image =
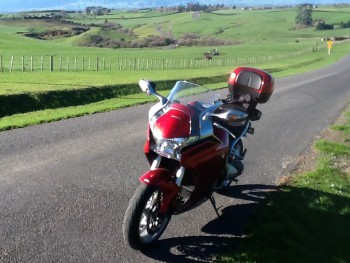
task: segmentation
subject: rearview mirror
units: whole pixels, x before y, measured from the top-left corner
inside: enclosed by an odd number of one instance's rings
[[[156,96],[163,105],[167,103],[168,100],[164,97],[156,92],[155,87],[156,89],[156,85],[153,81],[141,79],[139,82],[139,85],[142,91],[148,95],[152,95]]]
[[[142,78],[139,82],[139,85],[142,91],[148,95],[155,95],[156,93],[155,89],[156,85],[154,82],[147,80],[143,80]]]

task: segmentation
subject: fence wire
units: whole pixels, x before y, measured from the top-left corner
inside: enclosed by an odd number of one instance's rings
[[[62,72],[105,71],[107,70],[112,71],[135,70],[139,71],[156,70],[178,70],[233,66],[254,64],[282,60],[307,54],[316,51],[314,47],[295,52],[277,55],[243,58],[236,57],[230,58],[222,58],[214,56],[212,59],[158,59],[123,58],[89,57],[78,57],[46,56],[12,56],[0,55],[0,72],[4,73],[7,72]]]

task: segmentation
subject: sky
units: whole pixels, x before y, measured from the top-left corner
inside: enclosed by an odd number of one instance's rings
[[[101,6],[109,8],[115,8],[119,9],[132,8],[157,7],[162,6],[174,6],[182,4],[186,6],[188,2],[192,2],[209,5],[222,4],[229,6],[234,6],[232,5],[241,6],[264,5],[271,5],[275,6],[280,5],[296,5],[306,3],[308,3],[320,5],[325,4],[346,3],[350,4],[350,0],[137,0],[131,1],[119,0],[57,0],[53,1],[45,0],[0,0],[0,13],[36,10],[51,9],[76,10],[83,10],[88,6]]]

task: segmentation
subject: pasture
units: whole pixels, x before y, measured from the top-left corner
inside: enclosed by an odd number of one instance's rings
[[[98,27],[90,26],[90,30],[76,36],[43,40],[39,40],[25,37],[20,33],[29,32],[40,32],[51,29],[74,27],[60,21],[53,21],[29,19],[18,19],[0,20],[0,55],[2,55],[2,71],[9,71],[12,63],[12,71],[23,71],[23,63],[25,64],[24,71],[31,71],[31,63],[36,71],[43,71],[41,65],[48,71],[50,56],[54,58],[56,70],[86,70],[109,69],[114,70],[130,68],[130,61],[162,60],[166,59],[170,61],[176,59],[178,64],[184,59],[196,61],[203,59],[203,54],[213,48],[219,48],[221,55],[212,59],[217,60],[234,61],[230,64],[246,64],[250,61],[256,62],[260,61],[267,62],[280,60],[291,57],[299,56],[325,46],[321,38],[349,35],[349,29],[343,29],[328,31],[317,31],[313,28],[307,28],[299,30],[294,29],[295,24],[296,8],[289,9],[257,10],[245,11],[234,9],[201,14],[198,18],[194,19],[191,13],[160,13],[153,11],[134,13],[136,12],[114,11],[110,14],[102,16],[90,16],[82,14],[70,14],[67,20],[85,26],[92,25],[102,25],[106,22],[119,24],[124,28],[132,31],[134,35],[122,34],[113,30],[104,30]],[[237,42],[239,44],[227,46],[199,47],[172,47],[115,49],[87,47],[81,47],[89,37],[97,35],[104,37],[108,37],[112,40],[122,38],[126,40],[141,39],[155,35],[171,36],[177,39],[185,34],[196,34],[201,37],[208,36]],[[348,19],[350,13],[349,9],[340,8],[336,9],[327,8],[313,10],[313,17],[324,20],[329,23],[339,23]],[[216,68],[217,64],[213,63],[211,67]]]
[[[203,13],[194,19],[191,13],[160,13],[153,11],[134,12],[116,11],[104,16],[87,16],[82,13],[70,14],[67,20],[74,24],[58,20],[34,19],[13,19],[9,14],[0,19],[0,98],[3,102],[1,106],[0,129],[24,126],[30,124],[13,124],[11,120],[27,118],[25,114],[30,115],[29,119],[38,119],[42,122],[102,111],[116,108],[141,102],[128,99],[121,102],[120,92],[110,90],[136,85],[139,79],[144,78],[167,82],[169,86],[177,79],[193,80],[202,76],[202,84],[213,84],[217,83],[217,87],[224,87],[228,73],[236,66],[253,66],[262,68],[270,72],[276,77],[289,75],[324,66],[337,60],[350,52],[350,46],[346,41],[336,42],[329,56],[327,52],[327,44],[322,38],[350,35],[349,29],[343,29],[316,31],[314,27],[295,30],[296,7],[287,9],[257,10],[246,11],[234,9]],[[114,39],[121,38],[139,40],[155,35],[171,36],[177,38],[187,34],[194,34],[198,36],[235,41],[235,45],[219,46],[179,46],[144,48],[122,48],[118,49],[78,46],[95,34]],[[328,23],[348,22],[350,8],[321,7],[313,11],[313,18],[323,19]],[[24,33],[38,33],[51,29],[68,29],[78,25],[91,28],[83,33],[68,37],[53,37],[46,40],[42,40],[26,37]],[[98,26],[107,22],[120,25],[133,33],[126,36],[114,31],[109,32]],[[27,105],[25,110],[10,113],[6,111],[11,107],[9,97],[18,104]],[[214,55],[211,61],[204,60],[203,54],[215,48],[220,51],[219,57]],[[70,96],[75,90],[80,92],[73,103],[67,104],[65,96]],[[60,117],[60,112],[66,111],[70,107],[81,107],[77,115],[73,109],[69,114],[64,114]],[[29,98],[37,104],[48,103],[39,107],[33,106],[25,98]],[[51,118],[46,117],[53,114],[57,117]],[[91,104],[99,103],[97,108]],[[45,96],[46,100],[40,101]]]
[[[172,14],[151,12],[141,13],[130,13],[117,11],[109,15],[94,17],[84,16],[80,14],[72,15],[69,21],[85,25],[96,24],[103,24],[106,20],[110,23],[117,23],[126,28],[132,30],[135,34],[134,38],[141,39],[153,35],[165,34],[172,35],[176,38],[186,33],[197,34],[201,36],[211,36],[217,38],[236,41],[242,44],[238,45],[220,47],[221,54],[220,58],[248,58],[292,54],[304,50],[323,45],[322,38],[349,34],[349,30],[317,31],[313,28],[307,28],[300,30],[294,30],[295,23],[296,9],[259,10],[246,11],[238,10],[226,10],[209,13],[202,13],[199,18],[193,19],[191,13],[176,13]],[[34,20],[20,20],[0,20],[0,52],[3,56],[4,68],[9,62],[9,57],[35,56],[80,57],[98,57],[126,59],[172,59],[176,58],[203,59],[203,53],[208,51],[211,47],[182,47],[170,49],[166,48],[146,49],[116,49],[84,48],[75,45],[83,42],[89,36],[97,34],[109,35],[112,39],[122,37],[127,38],[131,36],[122,36],[114,32],[102,32],[101,28],[93,27],[88,31],[77,36],[62,38],[55,38],[43,41],[25,37],[19,32],[38,32],[53,28],[67,27],[67,25],[56,21],[51,22]],[[327,21],[334,23],[343,21],[347,21],[350,12],[336,10],[327,12],[319,10],[313,12],[313,16],[318,18],[322,17]]]

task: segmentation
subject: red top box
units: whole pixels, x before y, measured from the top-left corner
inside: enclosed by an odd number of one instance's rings
[[[235,97],[250,95],[252,102],[259,103],[266,103],[269,99],[273,92],[274,88],[274,77],[267,72],[260,69],[247,67],[239,67],[233,70],[228,79],[228,84],[229,92]]]

